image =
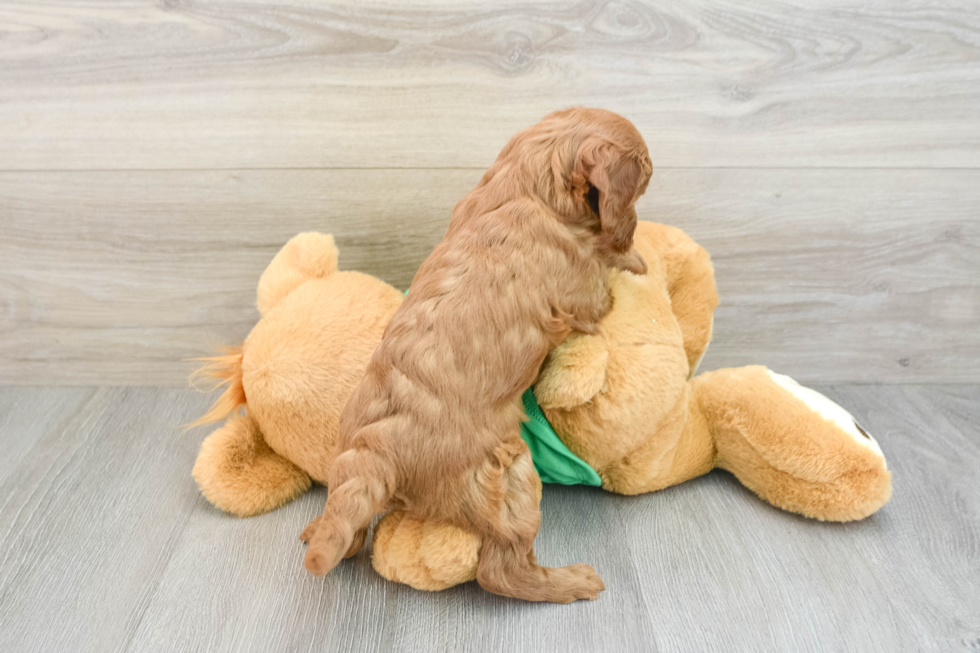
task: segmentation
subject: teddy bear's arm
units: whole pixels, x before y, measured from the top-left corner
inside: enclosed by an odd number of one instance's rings
[[[718,303],[718,299],[713,268],[709,253],[679,228],[650,222],[639,222],[635,237],[637,248],[651,258],[659,258],[663,268],[673,311],[681,330],[692,377],[711,339],[714,310]]]
[[[718,303],[713,267],[707,251],[692,241],[688,239],[668,252],[665,257],[669,292],[672,308],[681,330],[690,369],[690,376],[694,375],[712,337],[714,311]]]
[[[596,335],[574,334],[549,353],[534,389],[535,396],[540,407],[544,409],[570,409],[588,402],[601,391],[605,384],[609,355],[605,338],[600,334]]]

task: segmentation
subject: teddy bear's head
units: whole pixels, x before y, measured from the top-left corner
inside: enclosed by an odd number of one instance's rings
[[[710,260],[705,256],[700,267],[691,265],[691,252],[683,251],[690,241],[683,234],[662,225],[639,222],[634,245],[648,263],[647,275],[640,276],[617,270],[610,271],[610,286],[614,301],[611,313],[604,319],[598,335],[575,334],[549,354],[534,390],[540,407],[558,435],[571,451],[601,473],[606,489],[627,491],[623,481],[602,475],[612,462],[619,461],[653,438],[668,441],[678,435],[686,417],[685,407],[689,391],[687,382],[710,337],[710,315],[717,301],[713,282],[700,289],[702,296],[685,298],[688,304],[703,307],[701,319],[709,325],[697,338],[688,337],[682,324],[684,315],[677,315],[674,297],[680,286],[674,281],[679,273],[695,277],[702,272],[711,273]]]

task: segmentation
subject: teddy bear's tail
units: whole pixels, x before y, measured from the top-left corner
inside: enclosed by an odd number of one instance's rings
[[[307,280],[326,277],[337,270],[338,252],[333,235],[307,232],[293,237],[276,255],[260,277],[257,293],[257,307],[263,316],[274,308],[290,293]],[[210,392],[223,386],[225,390],[205,414],[188,425],[187,429],[221,420],[247,403],[243,383],[243,344],[233,347],[224,347],[219,355],[191,360],[205,363],[190,376],[191,385],[197,387],[196,382],[201,379],[208,379],[214,382],[205,391]]]
[[[239,516],[246,517],[264,513],[282,506],[308,490],[312,481],[308,474],[292,462],[277,453],[266,443],[258,423],[251,415],[235,414],[222,426],[210,434],[203,442],[193,469],[193,475],[205,497],[218,508]],[[205,363],[192,376],[192,382],[203,377],[212,381],[211,390],[221,387],[226,388],[206,413],[186,428],[219,421],[247,405],[242,372],[243,347],[225,347],[222,354],[197,360]]]
[[[225,347],[222,354],[211,357],[192,359],[205,363],[191,375],[191,384],[195,386],[198,379],[210,379],[214,384],[206,391],[212,391],[220,387],[226,388],[205,414],[187,426],[188,429],[221,420],[247,403],[243,383],[242,361],[243,357],[243,345],[232,347]]]

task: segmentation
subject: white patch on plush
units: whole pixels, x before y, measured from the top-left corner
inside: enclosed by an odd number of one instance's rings
[[[790,377],[767,370],[773,381],[788,391],[819,415],[837,426],[851,437],[858,443],[872,450],[884,460],[883,454],[878,444],[870,434],[865,431],[867,437],[858,429],[856,421],[853,416],[840,406],[825,396],[809,388],[803,386]]]

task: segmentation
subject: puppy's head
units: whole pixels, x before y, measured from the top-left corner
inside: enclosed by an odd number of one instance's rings
[[[484,176],[477,188],[458,205],[453,215],[464,216],[474,212],[489,212],[517,193],[530,193],[547,203],[566,224],[596,232],[597,248],[607,254],[626,254],[631,246],[637,218],[633,204],[646,188],[652,172],[652,166],[647,148],[640,134],[628,120],[612,112],[599,109],[573,108],[549,114],[540,122],[513,136]]]
[[[634,204],[646,189],[652,172],[650,156],[641,135],[629,121],[615,113],[598,109],[575,108],[548,115],[542,123],[565,133],[557,140],[551,164],[555,190],[555,204],[567,206],[566,212],[574,221],[598,220],[600,248],[624,254],[631,246],[637,219]]]

